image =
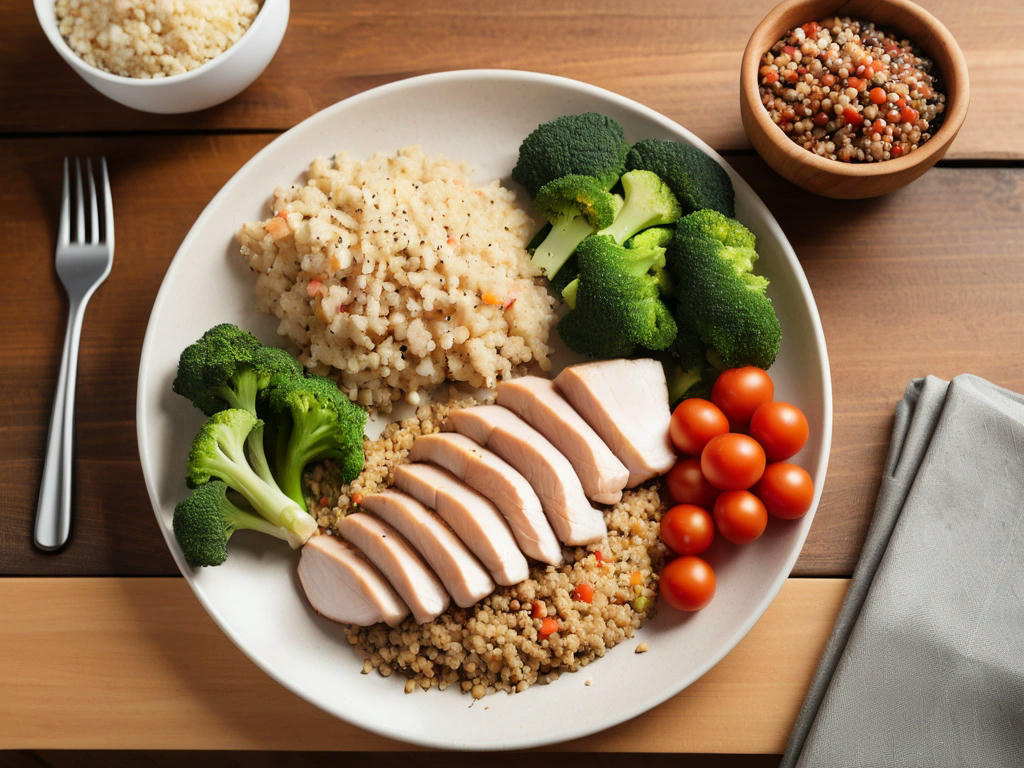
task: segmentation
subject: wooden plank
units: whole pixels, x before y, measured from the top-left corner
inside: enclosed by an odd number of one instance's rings
[[[133,397],[139,352],[151,304],[170,259],[207,200],[271,136],[232,136],[5,140],[10,151],[0,154],[0,207],[19,213],[7,221],[19,251],[8,256],[0,313],[5,333],[0,338],[0,572],[10,574],[89,575],[176,574],[149,509],[136,452]],[[870,516],[888,440],[892,410],[910,378],[930,373],[946,377],[968,370],[1014,390],[1024,390],[1024,359],[1013,351],[1024,349],[1024,262],[1019,255],[1024,236],[1024,170],[937,168],[903,191],[878,200],[835,203],[795,192],[754,157],[731,159],[775,213],[801,260],[818,303],[829,348],[834,386],[835,424],[832,455],[821,507],[795,571],[799,575],[850,575]],[[53,271],[52,256],[61,155],[100,153],[110,156],[117,213],[117,251],[113,273],[94,298],[85,319],[78,397],[76,518],[71,545],[57,557],[33,550],[30,535],[66,305]]]
[[[211,621],[181,579],[11,578],[0,580],[0,608],[6,619],[0,626],[0,677],[4,682],[0,705],[0,749],[155,749],[402,750],[408,746],[376,736],[334,719],[279,686],[243,656]],[[746,638],[713,670],[680,694],[646,714],[596,735],[557,746],[561,750],[604,752],[673,752],[780,753],[827,637],[846,586],[845,579],[792,579]]]
[[[408,76],[453,69],[491,67],[542,71],[587,81],[640,101],[682,123],[719,149],[747,148],[739,118],[737,72],[748,35],[777,0],[719,0],[713,3],[680,3],[664,0],[627,5],[611,0],[593,0],[582,14],[577,3],[533,0],[490,7],[468,0],[354,0],[341,6],[328,0],[293,2],[290,27],[276,57],[261,78],[241,96],[220,107],[185,116],[148,115],[123,108],[94,92],[57,56],[42,33],[28,2],[1,0],[0,13],[5,19],[5,34],[0,40],[0,101],[17,107],[0,115],[0,132],[51,132],[237,129],[282,130],[332,103],[365,89]],[[1016,0],[927,0],[924,4],[948,25],[966,53],[972,80],[971,113],[949,156],[961,158],[1024,158],[1024,112],[1009,108],[1024,88],[1024,70],[1005,64],[1016,59],[1024,22]]]

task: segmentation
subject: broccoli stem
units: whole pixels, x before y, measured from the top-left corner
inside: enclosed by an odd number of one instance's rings
[[[284,541],[289,541],[292,534],[284,528],[273,524],[259,516],[241,509],[232,504],[227,504],[222,510],[224,521],[230,530],[252,530],[263,533]]]
[[[639,205],[630,206],[628,199],[625,205],[611,225],[599,231],[598,235],[609,235],[620,245],[642,229],[649,225],[650,211]]]
[[[570,309],[575,309],[579,285],[579,278],[577,277],[567,284],[561,294],[563,299]]]
[[[232,380],[216,388],[213,392],[228,404],[227,408],[237,408],[246,410],[254,414],[256,413],[256,398],[260,388],[259,375],[253,369],[245,369],[237,374]]]
[[[219,446],[217,452],[206,462],[210,473],[222,479],[244,497],[263,518],[272,524],[285,529],[288,533],[286,539],[293,549],[301,546],[318,528],[316,521],[292,499],[283,493],[279,487],[264,480],[249,465],[244,454],[236,456],[225,453]]]
[[[306,465],[315,457],[320,455],[322,450],[330,444],[332,435],[335,429],[334,425],[325,421],[323,415],[315,411],[293,414],[293,425],[286,449],[282,455],[285,459],[279,470],[278,484],[286,495],[304,508],[306,504],[303,489],[302,478]]]
[[[594,228],[583,215],[578,215],[554,224],[544,241],[537,247],[532,258],[532,263],[536,266],[550,279],[555,276],[583,240],[594,232]]]

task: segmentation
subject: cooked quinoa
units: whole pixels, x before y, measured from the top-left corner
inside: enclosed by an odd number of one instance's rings
[[[245,223],[237,234],[243,258],[257,276],[258,305],[281,320],[277,330],[298,345],[302,362],[316,372],[334,376],[349,397],[364,406],[388,413],[395,400],[419,403],[420,391],[449,380],[487,389],[531,363],[549,368],[548,334],[554,318],[554,304],[524,249],[536,224],[497,181],[473,188],[468,166],[439,157],[429,157],[417,146],[359,161],[343,154],[313,162],[303,183],[278,188],[273,195],[270,219]]]
[[[876,27],[872,22],[840,17],[796,26],[763,55],[758,77],[762,102],[775,123],[797,144],[820,156],[844,162],[877,162],[896,158],[915,150],[933,136],[945,110],[945,97],[939,86],[939,74],[933,62],[922,55],[907,39]]]
[[[454,686],[478,699],[494,691],[519,692],[536,682],[550,682],[566,671],[577,671],[629,637],[653,614],[657,595],[657,580],[666,551],[659,537],[660,520],[665,507],[657,482],[625,492],[621,501],[606,511],[607,537],[597,545],[565,549],[565,563],[559,567],[534,564],[526,581],[499,589],[469,609],[453,606],[432,622],[418,625],[410,618],[394,629],[380,623],[371,627],[346,626],[346,637],[363,660],[363,673],[376,672],[386,677],[396,673],[406,676],[405,691]],[[332,486],[330,467],[320,467],[312,472],[313,509],[325,533],[354,505],[354,498],[388,487],[394,467],[404,462],[416,437],[442,430],[448,411],[475,403],[472,399],[419,407],[414,417],[387,426],[379,439],[365,442],[366,469],[350,486]]]
[[[116,75],[137,78],[161,78],[184,73],[198,67],[222,53],[240,39],[257,15],[260,4],[255,0],[56,0],[55,10],[59,31],[72,49],[87,63]]]

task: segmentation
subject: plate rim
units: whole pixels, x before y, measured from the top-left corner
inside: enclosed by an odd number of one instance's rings
[[[778,221],[750,185],[715,150],[682,125],[638,101],[584,81],[546,73],[514,69],[478,68],[447,70],[403,78],[354,94],[311,114],[271,140],[240,167],[205,205],[176,251],[165,272],[150,311],[140,356],[136,393],[136,434],[138,451],[150,504],[163,538],[181,574],[206,612],[234,645],[262,671],[286,689],[326,713],[373,734],[396,741],[426,747],[459,751],[487,749],[494,750],[528,749],[574,740],[616,726],[655,708],[696,682],[723,659],[750,631],[777,596],[801,552],[822,495],[831,450],[833,409],[830,365],[820,315],[803,268]],[[155,343],[154,317],[167,297],[172,273],[181,267],[183,254],[190,248],[211,208],[237,186],[248,168],[285,141],[292,132],[329,119],[336,113],[385,94],[430,85],[476,80],[480,78],[560,87],[583,95],[596,97],[632,111],[686,139],[718,162],[728,173],[734,186],[743,188],[755,208],[759,208],[773,236],[778,242],[800,292],[811,311],[813,339],[822,364],[819,372],[823,395],[822,452],[813,473],[818,479],[804,528],[783,566],[773,578],[762,600],[686,683],[650,697],[626,710],[616,709],[605,719],[561,730],[557,737],[505,738],[483,748],[479,744],[401,735],[360,716],[360,709],[343,713],[309,697],[297,684],[279,674],[261,658],[251,653],[202,590],[198,589],[189,568],[184,566],[168,528],[159,516],[161,507],[144,448],[148,443],[148,427],[144,416],[150,410],[144,370]]]

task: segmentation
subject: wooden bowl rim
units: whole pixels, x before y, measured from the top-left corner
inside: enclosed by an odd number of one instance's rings
[[[907,15],[914,24],[907,23],[901,29],[926,27],[948,55],[951,67],[941,69],[946,89],[946,110],[940,128],[924,145],[902,157],[874,163],[847,163],[818,156],[793,142],[772,120],[761,102],[757,77],[761,57],[785,30],[779,27],[778,18],[795,8],[820,4],[821,0],[784,0],[768,12],[749,38],[741,63],[741,96],[750,115],[765,138],[790,160],[823,173],[852,178],[873,178],[900,173],[929,161],[935,154],[944,152],[964,122],[970,99],[968,70],[963,52],[947,27],[927,10],[909,0],[873,0],[875,4],[889,6]],[[842,14],[845,6],[854,5],[858,0],[835,0],[834,9],[823,15]],[[933,50],[925,50],[932,60],[938,60]],[[855,12],[846,10],[850,15],[857,16]]]

